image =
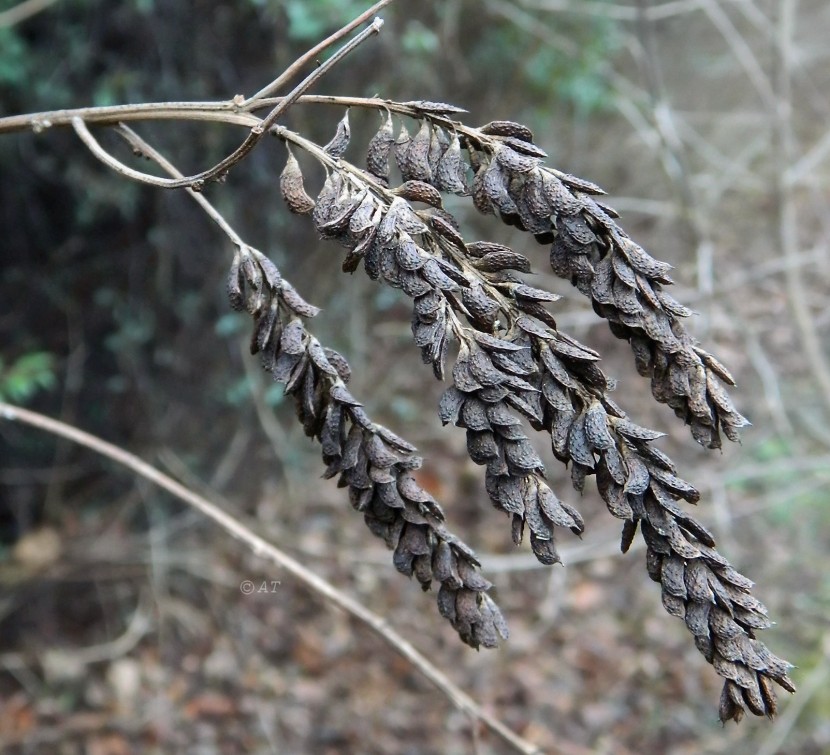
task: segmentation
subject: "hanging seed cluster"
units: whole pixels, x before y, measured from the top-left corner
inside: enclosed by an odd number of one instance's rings
[[[229,275],[228,292],[232,308],[246,311],[255,319],[250,352],[260,354],[263,368],[285,387],[285,392],[294,398],[297,414],[306,434],[320,441],[327,478],[338,477],[338,486],[347,488],[352,507],[363,515],[368,528],[394,551],[393,562],[398,571],[410,577],[414,575],[425,591],[436,581],[439,586],[437,597],[439,610],[469,646],[494,647],[509,634],[500,610],[487,593],[492,585],[482,577],[473,551],[445,528],[443,511],[431,495],[419,485],[412,473],[422,465],[414,446],[385,427],[373,422],[347,388],[351,368],[341,354],[324,346],[307,330],[302,319],[315,316],[319,310],[306,302],[282,276],[270,260],[256,250],[245,247],[236,251]]]
[[[720,382],[734,383],[724,367],[694,343],[679,321],[690,313],[666,293],[669,266],[652,258],[624,234],[614,222],[615,213],[594,198],[602,192],[593,184],[546,167],[528,129],[512,122],[496,121],[474,130],[448,119],[456,111],[440,103],[385,103],[378,132],[369,142],[365,172],[344,160],[349,131],[341,123],[333,140],[324,149],[282,128],[280,136],[316,157],[327,170],[326,181],[314,201],[306,194],[298,165],[290,154],[281,179],[282,194],[291,211],[309,214],[319,234],[345,247],[343,270],[352,273],[361,263],[369,277],[403,291],[413,302],[412,333],[425,361],[440,380],[448,373],[451,381],[438,406],[441,421],[466,429],[469,458],[485,468],[485,486],[492,503],[511,518],[513,541],[519,543],[527,529],[532,550],[541,563],[556,564],[555,527],[563,527],[580,536],[585,527],[578,510],[558,498],[546,481],[544,465],[526,433],[526,425],[549,435],[553,456],[570,467],[573,486],[580,491],[591,474],[611,515],[623,521],[622,550],[627,552],[639,529],[646,543],[648,575],[661,585],[665,610],[685,621],[699,650],[725,680],[720,718],[739,720],[745,711],[771,716],[776,712],[773,682],[793,692],[788,663],[773,655],[754,634],[770,625],[765,607],[750,594],[752,585],[717,552],[712,534],[683,510],[680,502],[697,503],[699,491],[678,476],[674,463],[652,443],[663,435],[635,424],[607,394],[614,386],[598,366],[599,354],[559,331],[547,306],[559,297],[524,283],[517,273],[530,273],[530,260],[507,247],[484,240],[466,244],[454,217],[443,208],[442,193],[469,195],[480,212],[495,214],[551,245],[551,261],[557,273],[573,280],[618,335],[631,341],[640,371],[651,377],[653,392],[688,422],[696,439],[710,448],[720,445],[720,431],[733,440],[745,420],[733,407]],[[391,110],[413,117],[418,128],[395,131]],[[399,186],[392,186],[392,161],[403,179]],[[457,354],[448,370],[452,343]]]
[[[471,162],[478,165],[473,183],[473,202],[481,212],[497,213],[505,222],[533,234],[542,243],[551,244],[550,261],[554,273],[569,280],[592,301],[595,311],[609,322],[613,334],[630,342],[640,375],[651,378],[652,392],[657,401],[668,404],[690,427],[693,437],[705,447],[719,448],[721,432],[733,441],[739,440],[739,429],[749,423],[735,408],[722,384],[735,385],[732,376],[714,357],[698,347],[681,322],[692,313],[664,290],[671,282],[669,265],[652,257],[628,237],[615,221],[618,214],[595,198],[604,192],[593,184],[543,166],[539,157],[529,154],[521,135],[511,145],[478,143],[481,148]]]
[[[595,184],[542,165],[545,153],[533,143],[533,133],[523,125],[507,121],[494,121],[476,130],[452,122],[438,108],[425,110],[411,104],[397,108],[421,122],[413,136],[404,125],[396,138],[390,114],[370,144],[367,159],[368,171],[388,183],[391,150],[404,180],[417,179],[445,192],[462,195],[470,192],[474,206],[483,214],[497,214],[504,222],[533,234],[540,243],[551,245],[550,260],[554,273],[571,281],[592,303],[596,312],[608,321],[614,335],[630,342],[640,374],[651,379],[654,398],[669,405],[690,427],[694,438],[709,449],[721,446],[721,432],[732,441],[739,441],[739,429],[749,423],[735,408],[722,384],[735,385],[731,374],[716,358],[697,346],[681,322],[692,313],[664,290],[671,282],[669,264],[656,260],[631,240],[616,222],[617,213],[596,198],[605,193]]]

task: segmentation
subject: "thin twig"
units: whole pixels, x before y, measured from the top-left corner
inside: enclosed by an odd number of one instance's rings
[[[279,90],[279,88],[292,79],[300,69],[316,58],[320,53],[344,37],[395,0],[381,0],[356,18],[311,49],[294,62],[277,78],[254,95],[243,102],[239,107],[244,110],[249,108],[263,98],[269,96]]]
[[[532,755],[541,752],[536,746],[521,737],[488,713],[435,666],[408,641],[389,626],[386,620],[331,584],[267,541],[213,503],[172,479],[138,457],[100,438],[36,412],[0,402],[0,418],[23,423],[75,442],[125,467],[192,506],[217,524],[229,534],[242,542],[256,555],[277,564],[325,599],[366,625],[409,662],[427,679],[431,682],[460,710],[481,722],[518,752]]]
[[[123,124],[119,124],[115,131],[131,145],[133,149],[155,162],[172,176],[181,178],[183,174],[167,159],[129,127]],[[200,193],[188,187],[186,190],[216,224],[228,237],[234,245],[240,248],[245,245],[242,239],[227,222],[218,210]]]
[[[57,0],[24,0],[11,8],[0,13],[0,28],[10,27],[22,22],[46,9],[57,2]]]
[[[347,55],[370,37],[379,32],[383,24],[383,20],[377,17],[370,26],[337,51],[333,56],[305,78],[286,97],[281,98],[279,102],[264,119],[252,127],[250,132],[241,145],[232,153],[210,168],[195,175],[174,179],[165,179],[135,170],[114,159],[106,152],[92,135],[81,117],[73,116],[70,121],[73,128],[90,151],[110,168],[131,179],[160,188],[172,189],[183,188],[201,188],[205,182],[224,175],[249,154],[274,124],[305,91],[312,86]]]
[[[261,119],[248,113],[236,113],[238,105],[231,101],[208,101],[178,102],[174,101],[76,108],[25,114],[0,118],[0,133],[11,133],[30,130],[39,133],[51,128],[69,126],[76,117],[88,124],[103,125],[112,125],[124,121],[169,120],[202,121],[210,121],[250,127],[258,125]]]

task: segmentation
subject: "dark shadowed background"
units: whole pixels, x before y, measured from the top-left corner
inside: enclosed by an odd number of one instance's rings
[[[341,274],[341,248],[318,240],[307,219],[288,215],[278,193],[285,148],[269,139],[207,194],[247,242],[267,253],[307,299],[325,310],[313,323],[316,335],[348,356],[354,370],[352,389],[374,417],[417,444],[426,461],[420,480],[444,505],[451,528],[476,548],[511,626],[512,638],[500,650],[476,652],[462,645],[415,583],[405,580],[333,482],[320,479],[319,449],[302,434],[291,405],[247,352],[249,320],[228,308],[224,284],[233,248],[187,195],[129,183],[96,161],[69,130],[0,135],[0,394],[122,445],[211,498],[386,618],[482,704],[546,751],[569,753],[823,753],[830,750],[830,429],[830,130],[830,7],[825,0],[777,1],[400,0],[384,11],[385,28],[325,78],[314,93],[447,101],[467,108],[472,126],[503,118],[528,123],[553,165],[606,187],[627,231],[654,255],[675,265],[675,296],[699,312],[690,328],[737,375],[736,403],[755,425],[721,453],[701,450],[637,375],[627,345],[614,339],[583,297],[549,272],[546,248],[458,204],[466,237],[499,240],[532,257],[537,280],[564,295],[554,308],[560,328],[600,351],[633,420],[668,432],[662,446],[703,493],[698,513],[737,568],[752,577],[778,625],[764,637],[773,651],[794,662],[799,694],[783,702],[780,718],[722,728],[716,720],[720,680],[699,655],[683,624],[666,615],[643,566],[643,551],[619,554],[619,532],[590,481],[580,503],[588,526],[582,541],[562,539],[563,567],[540,567],[527,548],[513,549],[504,517],[490,508],[480,469],[467,459],[463,432],[441,428],[435,411],[441,388],[412,345],[406,298],[357,274]],[[0,743],[7,752],[491,753],[505,750],[483,733],[475,746],[469,721],[375,636],[246,550],[197,514],[92,453],[25,427],[0,422]],[[225,4],[193,0],[57,0],[19,23],[3,12],[18,3],[0,0],[0,116],[67,107],[251,95],[317,41],[366,8],[369,2],[246,0]],[[136,127],[185,172],[198,172],[234,149],[244,134],[230,126],[162,123]],[[325,144],[343,111],[304,104],[287,113],[285,124]],[[354,162],[378,125],[375,113],[352,111]],[[548,448],[549,479],[564,499],[578,498]],[[246,597],[238,587],[246,579],[269,588]]]

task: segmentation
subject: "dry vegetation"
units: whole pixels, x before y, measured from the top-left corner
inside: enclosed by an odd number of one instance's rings
[[[295,406],[278,405],[247,355],[230,355],[247,373],[247,415],[222,417],[222,443],[187,441],[141,444],[178,478],[383,616],[484,708],[480,715],[446,698],[362,625],[313,596],[293,574],[271,566],[138,481],[130,494],[93,517],[64,503],[44,525],[24,533],[4,566],[2,741],[15,752],[65,751],[500,752],[511,747],[475,721],[481,715],[501,721],[544,752],[822,752],[827,746],[827,601],[827,400],[830,378],[826,357],[826,188],[822,29],[830,28],[830,12],[820,3],[781,3],[773,12],[747,3],[673,2],[644,9],[620,4],[499,2],[483,2],[486,13],[569,55],[573,43],[553,30],[560,14],[614,17],[626,44],[604,71],[614,85],[617,115],[578,117],[555,128],[529,113],[535,131],[506,118],[524,106],[487,91],[470,116],[442,101],[303,95],[329,64],[284,99],[269,99],[285,79],[248,100],[216,104],[212,118],[254,128],[238,156],[243,158],[271,129],[285,145],[278,191],[305,231],[285,231],[296,250],[275,262],[245,241],[206,198],[210,180],[237,162],[186,179],[130,128],[117,128],[138,155],[155,159],[173,178],[138,173],[95,138],[89,127],[152,117],[100,109],[50,117],[51,126],[70,125],[89,148],[118,172],[162,186],[186,186],[234,246],[227,290],[233,308],[254,318],[250,348]],[[720,550],[756,579],[779,624],[772,643],[799,667],[792,675],[801,688],[774,724],[762,719],[723,729],[716,722],[717,679],[696,651],[724,678],[720,719],[776,713],[772,681],[792,691],[789,667],[754,636],[772,622]],[[682,423],[654,404],[629,363],[627,341],[656,401],[669,405]],[[364,272],[384,288],[322,272],[323,265]],[[443,385],[431,384],[411,352],[411,337]],[[322,481],[305,435],[318,439],[329,484]],[[346,497],[411,584],[344,505]],[[599,187],[570,173],[586,174],[619,193],[606,204]],[[504,530],[506,512],[516,545],[527,539],[530,553],[515,553]],[[461,32],[449,13],[441,32],[449,43]],[[618,532],[599,502],[624,523],[622,557]],[[731,372],[696,341],[717,346]],[[439,420],[465,429],[467,435],[435,429]],[[165,428],[185,417],[183,396]],[[0,132],[33,124],[0,119]],[[662,608],[643,576],[661,585]],[[705,82],[689,88],[693,65]],[[437,597],[438,613],[417,587]]]

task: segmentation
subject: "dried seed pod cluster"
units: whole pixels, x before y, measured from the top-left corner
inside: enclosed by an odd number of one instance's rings
[[[566,527],[579,536],[584,530],[584,523],[578,511],[558,499],[544,478],[544,465],[525,433],[519,413],[538,426],[543,418],[540,396],[534,376],[538,370],[531,354],[529,340],[520,331],[515,338],[508,340],[477,334],[468,342],[463,342],[453,372],[453,385],[444,392],[438,409],[444,424],[451,423],[466,429],[468,453],[474,462],[486,467],[485,486],[493,504],[512,517],[512,537],[517,544],[521,542],[525,526],[530,530],[530,547],[540,562],[550,564],[560,562],[554,540],[554,526]]]
[[[338,486],[347,488],[353,509],[362,513],[368,528],[394,550],[393,560],[398,571],[410,577],[414,575],[426,591],[435,580],[439,585],[437,596],[439,609],[469,646],[494,647],[509,634],[501,612],[487,593],[492,585],[481,576],[473,550],[446,529],[440,505],[418,483],[412,472],[420,467],[422,461],[411,444],[383,426],[374,423],[347,388],[351,369],[340,353],[322,346],[306,329],[302,318],[317,315],[318,309],[304,301],[268,258],[252,248],[242,247],[235,254],[228,281],[229,302],[236,310],[246,310],[255,318],[250,351],[260,353],[263,366],[295,401],[297,414],[306,434],[320,441],[327,477],[338,476]]]
[[[586,477],[593,474],[610,514],[624,521],[622,549],[627,552],[639,528],[646,543],[649,575],[661,584],[666,611],[685,620],[699,650],[725,680],[721,718],[739,720],[745,710],[770,717],[777,710],[771,682],[793,691],[787,665],[755,638],[755,631],[769,626],[765,607],[750,594],[751,585],[717,552],[710,532],[682,510],[679,501],[698,502],[698,490],[679,477],[672,461],[651,444],[663,434],[635,425],[608,395],[613,386],[596,364],[600,355],[559,331],[546,305],[559,297],[524,283],[515,273],[530,272],[530,260],[506,247],[485,240],[466,244],[454,218],[443,207],[440,192],[466,194],[480,211],[494,214],[552,245],[551,261],[557,273],[571,279],[620,336],[630,339],[641,373],[651,375],[653,393],[691,424],[694,436],[707,446],[717,447],[721,431],[733,440],[744,421],[717,380],[733,383],[726,369],[694,343],[678,320],[690,313],[662,290],[669,283],[668,266],[651,258],[616,226],[613,211],[597,202],[598,186],[542,166],[543,152],[532,143],[532,134],[522,125],[498,120],[476,130],[448,120],[447,112],[416,104],[385,103],[381,127],[370,143],[366,172],[297,135],[283,130],[282,137],[317,157],[328,173],[311,214],[317,232],[347,248],[342,269],[352,273],[361,262],[370,277],[402,290],[413,300],[412,331],[416,343],[438,379],[444,378],[451,342],[458,342],[458,353],[450,371],[452,383],[442,396],[439,411],[442,421],[466,429],[469,458],[485,468],[485,487],[494,506],[511,516],[513,540],[518,543],[528,528],[531,548],[541,563],[556,564],[555,526],[566,527],[579,536],[585,527],[577,510],[557,497],[545,480],[544,464],[525,433],[525,424],[550,435],[553,455],[570,467],[573,486],[582,492]],[[392,109],[419,121],[414,135],[404,126],[395,137]],[[282,188],[286,203],[298,205],[296,167],[289,156],[290,192]],[[390,158],[394,156],[404,183],[390,189]],[[417,211],[411,201],[428,206]],[[467,160],[474,176],[470,186]]]
[[[757,715],[775,715],[776,709],[773,681],[789,691],[795,690],[787,675],[790,665],[774,655],[755,636],[756,631],[771,626],[765,607],[749,593],[753,583],[735,571],[726,559],[717,552],[712,534],[680,507],[677,501],[698,502],[698,490],[678,476],[673,462],[650,443],[663,435],[630,422],[619,407],[604,394],[601,373],[595,367],[591,353],[581,352],[570,343],[563,349],[558,341],[562,334],[547,332],[527,320],[518,323],[531,335],[533,352],[542,364],[543,425],[551,434],[553,454],[570,465],[574,486],[581,490],[586,475],[595,474],[600,494],[613,517],[624,520],[622,550],[627,552],[639,526],[647,547],[647,564],[650,577],[662,586],[663,605],[670,614],[684,620],[703,656],[726,681],[720,711],[722,720],[740,719],[745,707]]]
[[[705,447],[717,448],[721,446],[720,433],[737,442],[740,429],[748,422],[735,408],[722,384],[735,385],[730,373],[711,355],[699,348],[681,322],[692,313],[664,290],[671,282],[669,265],[653,258],[627,236],[615,221],[617,214],[595,198],[604,192],[593,184],[543,166],[540,157],[528,153],[527,143],[514,140],[511,144],[466,141],[476,168],[473,184],[473,203],[481,212],[499,215],[504,222],[533,234],[540,243],[551,244],[550,261],[554,273],[569,280],[592,301],[595,311],[609,322],[613,334],[631,343],[639,373],[651,379],[653,397],[669,405],[690,427],[694,438]]]

